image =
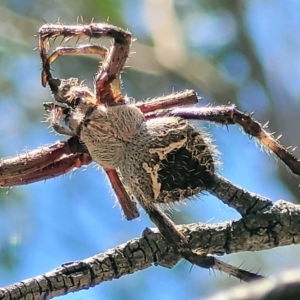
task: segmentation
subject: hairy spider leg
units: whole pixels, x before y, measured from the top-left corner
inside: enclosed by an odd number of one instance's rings
[[[59,56],[72,55],[98,55],[102,57],[104,59],[107,53],[107,49],[98,45],[93,45],[89,44],[87,45],[82,45],[74,47],[57,47],[49,56],[46,61],[45,65],[50,66]],[[42,70],[45,71],[45,70],[46,69]]]
[[[139,212],[136,205],[136,202],[133,202],[130,197],[123,185],[116,170],[114,169],[104,169],[108,177],[112,187],[117,197],[119,203],[127,220],[132,220],[139,217]]]
[[[194,90],[186,90],[179,92],[173,93],[169,95],[157,97],[153,99],[149,99],[146,101],[141,102],[137,102],[136,105],[142,112],[146,114],[147,113],[154,112],[159,110],[171,108],[181,106],[185,106],[194,104],[198,103],[199,98],[197,94]]]
[[[29,184],[35,182],[52,178],[62,175],[70,171],[83,165],[87,165],[92,161],[89,155],[85,153],[73,153],[72,149],[76,143],[77,138],[74,137],[69,139],[68,141],[56,143],[36,150],[30,151],[24,154],[11,158],[0,161],[0,187]]]
[[[59,56],[72,55],[99,55],[104,59],[107,54],[108,50],[102,46],[96,45],[89,44],[85,45],[82,45],[74,47],[57,47],[50,55],[47,59],[46,64],[45,62],[45,67],[42,71],[42,78],[48,78],[48,82],[52,77],[51,73],[50,66]],[[122,95],[121,90],[120,78],[118,76],[111,84],[111,88],[114,99],[116,103],[120,101],[121,97],[123,99]],[[97,106],[99,104],[95,96],[93,104]],[[51,89],[51,84],[50,87]]]
[[[298,159],[278,142],[278,139],[274,139],[271,134],[266,132],[261,124],[253,119],[251,114],[246,114],[236,109],[234,105],[229,106],[203,107],[176,108],[172,110],[167,110],[159,112],[159,116],[169,115],[181,117],[185,119],[198,120],[204,120],[225,125],[238,124],[241,126],[246,133],[256,138],[269,152],[273,152],[295,175],[300,175],[300,160]],[[150,114],[145,117],[150,118],[157,117],[157,114]]]
[[[34,172],[27,173],[23,177],[21,174],[15,177],[10,178],[7,180],[1,178],[0,185],[1,187],[10,186],[25,185],[33,183],[38,181],[50,179],[63,175],[75,169],[88,164],[92,161],[90,160],[87,161],[86,157],[90,157],[83,154],[73,154],[66,157],[60,159],[56,161],[41,169],[38,169]]]
[[[95,77],[95,89],[96,99],[101,103],[109,105],[112,105],[124,102],[122,97],[115,99],[112,91],[111,84],[114,80],[118,78],[122,70],[129,55],[130,47],[132,38],[130,32],[114,26],[104,23],[93,23],[88,25],[67,25],[69,26],[58,24],[46,24],[41,27],[39,31],[39,45],[42,64],[43,71],[42,82],[44,87],[51,77],[50,68],[47,55],[47,43],[50,38],[60,36],[72,38],[73,37],[82,37],[87,36],[91,38],[95,38],[108,37],[114,39],[114,43]]]

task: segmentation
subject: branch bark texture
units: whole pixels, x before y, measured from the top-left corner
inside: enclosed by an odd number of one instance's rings
[[[154,264],[169,268],[173,267],[181,260],[181,256],[168,245],[157,230],[146,229],[141,238],[136,238],[105,252],[83,260],[64,264],[49,272],[14,284],[0,289],[0,300],[33,299],[51,299],[55,297],[95,286],[103,282],[119,278],[147,268]],[[263,210],[248,214],[236,221],[231,221],[213,224],[198,223],[178,226],[179,230],[189,238],[190,245],[194,249],[202,248],[208,254],[221,255],[244,251],[258,251],[286,245],[296,244],[300,243],[300,206],[279,199],[274,205],[270,205]]]

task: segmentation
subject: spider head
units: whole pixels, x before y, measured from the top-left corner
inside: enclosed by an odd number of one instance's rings
[[[57,103],[44,103],[44,107],[47,113],[47,119],[51,125],[58,133],[62,133],[66,134],[69,129],[69,136],[73,132],[76,136],[76,130],[79,125],[83,120],[86,113],[90,107],[94,107],[96,101],[94,96],[90,89],[76,78],[62,79],[55,78],[51,78],[48,82],[55,101]],[[59,129],[64,128],[63,131]],[[62,122],[65,125],[61,125]]]

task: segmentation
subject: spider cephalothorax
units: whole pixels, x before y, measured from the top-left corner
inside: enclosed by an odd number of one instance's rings
[[[236,110],[234,106],[204,107],[190,106],[198,102],[197,94],[191,90],[175,93],[144,102],[129,103],[122,94],[120,87],[120,75],[128,56],[132,38],[130,32],[105,23],[93,23],[86,25],[46,24],[39,29],[39,46],[42,63],[42,85],[48,84],[56,102],[44,104],[48,115],[47,119],[54,130],[58,133],[70,136],[67,140],[13,159],[4,160],[0,167],[0,186],[8,186],[29,183],[57,176],[94,161],[103,168],[108,176],[126,218],[130,220],[139,216],[134,199],[143,207],[169,244],[190,262],[201,267],[218,269],[244,280],[249,280],[261,276],[231,266],[205,253],[200,249],[192,250],[186,237],[176,229],[175,225],[160,209],[158,204],[167,204],[184,200],[206,190],[236,210],[243,216],[262,210],[270,205],[269,200],[239,188],[216,173],[216,150],[207,134],[189,124],[188,119],[208,121],[225,125],[239,124],[247,134],[257,138],[259,142],[283,161],[293,173],[300,175],[300,162],[275,139],[264,130],[262,126],[248,115]],[[93,92],[76,78],[64,79],[53,78],[50,69],[51,64],[59,55],[75,55],[78,54],[93,54],[101,56],[104,60],[95,78]],[[114,42],[110,50],[97,45],[89,45],[56,48],[49,56],[47,49],[48,40],[60,36],[67,37],[112,38]]]

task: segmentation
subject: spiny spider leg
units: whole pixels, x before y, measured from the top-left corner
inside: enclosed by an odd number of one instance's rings
[[[239,279],[247,282],[256,279],[263,278],[265,277],[230,265],[212,256],[205,253],[200,249],[194,250],[191,249],[188,241],[184,235],[176,229],[175,224],[163,213],[154,204],[150,205],[148,202],[146,206],[142,203],[140,203],[149,216],[152,222],[156,225],[160,232],[171,246],[175,247],[176,250],[181,254],[183,258],[192,263],[200,267],[208,269],[215,269],[235,277]]]
[[[219,123],[227,125],[232,124],[239,124],[244,130],[248,134],[254,137],[268,150],[272,151],[295,175],[300,175],[300,160],[293,155],[268,133],[264,130],[260,123],[254,120],[251,115],[248,115],[239,111],[232,105],[230,106],[208,107],[198,108],[194,107],[184,108],[176,108],[172,110],[167,110],[160,113],[163,115],[171,115],[194,120],[204,120],[216,123]],[[150,118],[151,114],[146,117]]]
[[[0,186],[3,187],[7,186],[8,187],[20,185],[25,185],[30,184],[35,182],[49,179],[57,177],[65,174],[71,171],[84,165],[88,165],[92,161],[88,155],[84,154],[73,154],[66,157],[61,158],[45,167],[37,170],[34,172],[27,173],[24,175],[21,174],[17,176],[6,179],[1,178],[0,182]]]
[[[127,220],[132,220],[139,217],[139,213],[135,202],[133,202],[128,194],[121,181],[115,169],[105,169],[105,171],[110,181],[112,187],[116,195],[121,206],[125,216]]]
[[[0,185],[1,187],[27,184],[59,176],[68,172],[75,168],[78,168],[91,162],[91,159],[88,153],[73,153],[78,147],[77,137],[74,137],[65,142],[56,143],[49,146],[34,150],[18,156],[1,160],[0,165]]]
[[[187,90],[179,92],[173,93],[169,95],[157,97],[151,100],[149,100],[145,102],[137,102],[136,105],[142,112],[146,114],[147,113],[154,112],[158,110],[181,106],[189,105],[197,103],[199,99],[196,92],[193,90]]]
[[[46,62],[45,65],[50,66],[59,56],[72,55],[80,55],[89,54],[98,55],[102,57],[104,59],[107,53],[107,49],[98,45],[92,45],[88,44],[90,45],[82,45],[74,47],[58,47],[51,53]],[[42,77],[43,77],[47,76],[43,73],[47,70],[43,69],[43,72]]]
[[[52,77],[51,71],[50,66],[59,56],[74,55],[84,55],[89,54],[102,56],[103,60],[107,54],[108,50],[105,48],[98,45],[87,44],[89,45],[84,45],[73,47],[59,47],[54,50],[47,59],[45,66],[42,71],[42,78],[48,78],[48,82]],[[111,84],[112,93],[116,103],[124,100],[121,91],[121,86],[119,77],[117,77]],[[94,100],[94,104],[97,105],[99,104],[96,98]],[[51,90],[53,86],[50,83]]]
[[[129,55],[129,53],[131,42],[131,33],[120,28],[104,23],[94,23],[87,25],[72,25],[66,26],[59,24],[47,24],[42,26],[39,31],[39,45],[43,71],[42,81],[43,87],[51,78],[50,67],[47,55],[47,43],[50,38],[60,36],[73,38],[73,36],[82,37],[87,36],[91,38],[100,38],[105,36],[114,39],[115,42],[105,59],[99,71],[96,75],[95,82],[95,92],[98,102],[109,105],[113,105],[117,103],[121,103],[125,100],[122,98],[118,99],[114,99],[110,84],[119,76]]]
[[[49,165],[49,161],[52,162],[58,159],[65,154],[66,150],[66,142],[59,142],[47,147],[43,147],[39,149],[30,152],[30,155],[27,153],[19,155],[13,158],[7,159],[1,162],[1,166],[0,173],[1,179],[5,179],[11,176],[18,176],[22,172],[23,175],[27,174],[27,172],[33,172],[48,165]],[[24,164],[19,164],[21,160]]]

